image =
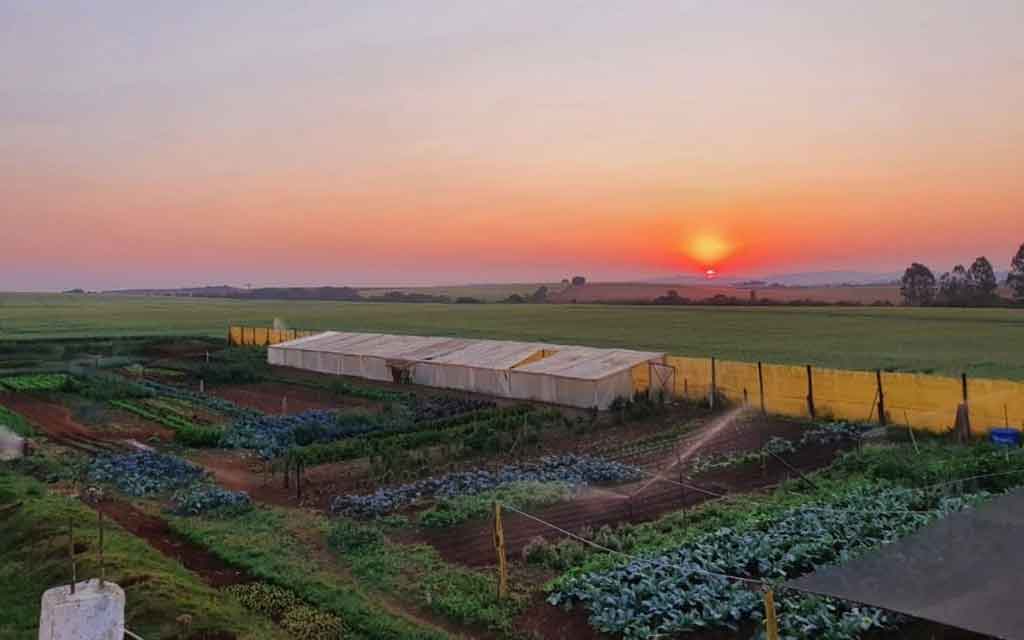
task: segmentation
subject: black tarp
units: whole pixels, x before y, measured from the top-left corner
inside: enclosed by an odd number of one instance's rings
[[[786,584],[795,588],[879,607],[975,632],[1009,640],[1024,639],[1024,489],[993,499],[979,507],[942,518],[914,534],[839,566],[823,568]]]

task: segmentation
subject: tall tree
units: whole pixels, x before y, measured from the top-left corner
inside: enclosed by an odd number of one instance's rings
[[[1020,302],[1024,302],[1024,244],[1022,244],[1011,262],[1011,266],[1006,283],[1011,289],[1016,300]]]
[[[927,266],[916,262],[906,269],[901,281],[900,291],[905,304],[915,306],[928,305],[934,301],[936,293],[936,278]]]
[[[970,291],[969,276],[966,268],[962,265],[956,265],[953,270],[942,275],[939,282],[939,299],[943,304],[955,306],[966,306],[969,302]]]
[[[991,264],[987,258],[983,256],[977,258],[971,266],[968,272],[973,304],[989,304],[997,297],[998,282]]]

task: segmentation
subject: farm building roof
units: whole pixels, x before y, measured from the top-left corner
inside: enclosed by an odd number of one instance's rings
[[[588,347],[560,347],[552,355],[517,368],[516,372],[550,375],[559,377],[586,380],[598,380],[622,371],[631,369],[636,365],[663,357],[664,353],[647,352],[619,349],[604,349]]]
[[[871,605],[994,637],[1015,640],[1024,638],[1024,608],[1020,608],[1020,595],[1024,589],[1024,554],[1020,553],[1020,540],[1024,525],[1024,490],[1017,490],[976,508],[944,517],[912,535],[839,566],[828,567],[786,583],[797,589]]]
[[[629,369],[644,362],[661,358],[663,353],[514,341],[506,341],[327,331],[316,335],[274,345],[270,349],[294,349],[355,356],[365,356],[416,362],[444,364],[484,369],[503,370],[514,369],[519,372],[540,374],[584,380],[597,380]]]
[[[431,362],[480,368],[497,369],[510,369],[541,352],[554,351],[558,346],[549,344],[526,342],[486,340],[470,340],[463,348],[432,359]]]

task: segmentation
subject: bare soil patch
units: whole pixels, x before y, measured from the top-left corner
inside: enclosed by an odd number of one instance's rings
[[[209,393],[237,404],[269,414],[281,414],[283,406],[288,414],[295,414],[310,410],[329,410],[353,408],[357,407],[375,410],[380,409],[380,404],[362,398],[343,396],[326,391],[278,382],[264,382],[251,384],[220,386],[210,389]]]
[[[103,451],[126,450],[133,448],[128,439],[144,441],[159,432],[152,424],[137,431],[127,430],[116,433],[104,433],[91,429],[75,420],[72,415],[70,409],[58,403],[37,397],[31,394],[13,393],[0,393],[0,404],[24,416],[46,436],[57,443],[82,451],[95,454]]]

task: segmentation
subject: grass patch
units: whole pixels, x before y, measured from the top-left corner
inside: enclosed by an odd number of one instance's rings
[[[227,520],[197,517],[170,517],[169,522],[172,528],[229,563],[245,569],[264,582],[288,589],[301,599],[323,611],[339,616],[350,633],[347,637],[380,640],[440,640],[448,635],[417,626],[388,612],[373,602],[373,596],[348,576],[332,567],[330,561],[319,560],[301,536],[326,536],[328,524],[324,518],[300,512],[271,508],[259,508],[239,517]]]
[[[573,489],[566,483],[517,482],[475,495],[463,495],[439,499],[436,505],[418,515],[418,522],[423,526],[434,528],[449,527],[470,520],[486,516],[493,512],[493,503],[497,501],[522,509],[541,507],[568,500],[573,496]]]
[[[21,415],[0,405],[0,425],[5,426],[14,433],[23,437],[29,437],[34,435],[34,430],[30,423]]]
[[[330,527],[329,544],[351,568],[353,574],[364,583],[382,592],[399,594],[404,600],[415,602],[454,622],[464,625],[511,633],[514,618],[526,603],[526,597],[515,593],[505,600],[497,599],[497,585],[493,572],[487,574],[446,564],[434,548],[427,545],[400,545],[389,542],[383,532],[371,525],[361,524],[339,517]]]
[[[22,507],[0,515],[0,600],[3,604],[3,614],[0,618],[0,637],[27,640],[36,638],[41,594],[44,590],[68,581],[67,524],[71,518],[76,522],[75,540],[87,548],[78,558],[79,579],[97,577],[99,573],[95,555],[98,544],[95,512],[77,501],[50,492],[45,485],[33,479],[0,469],[0,504],[23,501]],[[266,621],[246,611],[241,605],[202,583],[196,575],[108,521],[105,539],[107,578],[126,589],[126,622],[128,627],[145,638],[176,638],[179,628],[174,618],[183,614],[192,615],[192,632],[213,634],[230,631],[249,639],[273,639],[286,637]]]

